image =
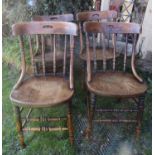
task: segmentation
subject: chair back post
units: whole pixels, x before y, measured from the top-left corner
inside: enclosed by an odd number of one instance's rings
[[[86,34],[86,40],[87,52],[87,73],[88,78],[87,79],[89,83],[91,81],[90,74],[91,76],[90,61],[89,55],[90,57],[89,44],[89,34],[93,35],[99,33],[104,35],[105,37],[106,33],[108,33],[112,34],[113,55],[113,57],[112,70],[115,71],[116,69],[116,50],[117,44],[116,46],[117,39],[117,35],[120,34],[125,35],[125,46],[123,64],[123,71],[127,70],[126,69],[127,50],[128,42],[128,36],[131,35],[133,36],[132,41],[132,49],[131,66],[132,72],[135,77],[139,82],[143,82],[142,78],[137,74],[135,67],[135,55],[137,38],[140,32],[140,25],[135,23],[131,23],[111,22],[93,22],[89,21],[91,22],[85,22],[84,25],[84,31]],[[103,63],[105,66],[105,59],[103,59]],[[96,48],[95,44],[93,44],[93,48]],[[103,67],[103,71],[105,71],[105,67]],[[94,51],[95,53],[95,50]]]
[[[24,77],[26,71],[26,67],[25,54],[24,45],[23,36],[21,35],[19,35],[19,43],[21,55],[21,73],[19,78],[17,82],[14,86],[13,89],[17,89],[21,83]]]
[[[132,71],[137,80],[142,83],[143,81],[143,80],[137,73],[135,67],[135,60],[136,46],[136,42],[139,40],[137,38],[139,37],[135,34],[134,33],[133,40],[132,53],[131,61],[131,65]]]

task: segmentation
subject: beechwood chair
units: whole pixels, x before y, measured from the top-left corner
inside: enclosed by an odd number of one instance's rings
[[[38,16],[40,15],[33,16],[32,21],[37,21],[39,22],[44,21],[58,21],[71,22],[75,19],[74,18],[73,14],[60,14],[62,15],[58,15]],[[53,47],[51,50],[51,45],[53,39],[52,36],[48,36],[44,37],[44,38],[46,46],[45,53],[46,63],[45,61],[46,69],[46,73],[51,72],[52,65],[51,60],[53,56]],[[37,51],[34,56],[34,60],[36,67],[37,72],[39,73],[40,69],[41,71],[41,67],[40,63],[42,58],[41,49],[39,45],[40,45],[41,38],[38,36],[36,37]],[[59,35],[57,35],[56,40],[56,48],[57,52],[56,54],[57,60],[56,60],[59,67],[60,69],[61,67],[60,65],[63,60],[63,54],[61,48],[61,44],[57,43],[58,41],[59,43],[61,38]],[[67,57],[69,60],[69,53],[67,53]],[[63,42],[63,40],[61,40],[62,44]]]
[[[19,136],[20,143],[22,147],[25,147],[23,131],[64,131],[69,130],[69,135],[70,143],[73,144],[74,139],[72,119],[71,105],[72,103],[72,97],[74,93],[73,72],[73,60],[74,40],[74,36],[77,35],[77,28],[76,24],[67,22],[26,22],[24,23],[16,24],[12,26],[13,35],[18,36],[19,40],[21,55],[21,74],[19,79],[16,84],[11,91],[10,98],[14,106],[16,119],[16,125]],[[34,118],[30,118],[28,117],[33,108],[50,108],[62,104],[62,103],[68,105],[67,123],[67,127],[59,127],[55,128],[51,127],[41,127],[25,128],[25,123],[31,121],[40,121],[40,119]],[[53,39],[52,45],[53,49],[53,56],[51,60],[53,64],[52,72],[47,74],[45,73],[46,68],[45,63],[46,60],[45,55],[45,51],[44,36],[47,35],[52,35]],[[35,47],[36,44],[33,44],[33,40],[35,40],[36,35],[40,35],[41,41],[41,47],[42,60],[41,58],[42,66],[42,71],[40,74],[36,74],[34,63],[34,59],[33,59],[36,48]],[[57,52],[55,46],[55,39],[57,35],[60,35],[64,40],[62,51],[64,55],[62,64],[63,63],[61,72],[57,72],[56,54]],[[30,108],[29,114],[28,114],[24,124],[22,124],[20,107],[26,107]],[[27,74],[27,68],[28,63],[26,59],[26,54],[29,54],[31,59],[31,63],[33,70],[32,74]],[[62,118],[48,118],[44,119],[48,122],[53,121],[60,121],[66,119],[66,117]],[[66,72],[67,69],[66,66],[67,61],[66,56],[68,52],[70,53],[69,68],[69,73]],[[28,49],[25,46],[27,39],[29,43],[29,52],[27,53]],[[70,48],[67,51],[66,44],[68,44]]]
[[[89,139],[92,134],[93,122],[100,123],[136,123],[136,134],[138,138],[141,130],[141,124],[144,107],[144,100],[145,94],[147,90],[147,87],[143,80],[137,73],[135,67],[135,58],[137,38],[140,32],[140,25],[133,23],[128,23],[100,22],[86,22],[84,25],[84,31],[86,36],[87,54],[87,82],[88,98],[87,102],[88,108],[88,125],[87,132]],[[106,33],[111,33],[113,36],[113,59],[112,64],[110,69],[107,65],[107,59],[103,56],[103,67],[99,71],[94,58],[94,64],[91,64],[91,60],[90,41],[90,36],[98,34],[99,32],[102,37],[102,42]],[[129,98],[134,100],[138,108],[130,109],[105,109],[107,108],[97,109],[96,106],[96,96],[109,97],[113,97],[117,99],[129,99]],[[107,112],[114,112],[118,113],[127,112],[129,113],[136,112],[136,119],[125,119],[119,118],[115,119],[109,118],[111,119],[94,119],[94,115],[101,112],[105,114]],[[121,61],[121,68],[116,65],[116,53],[119,52],[116,47],[119,33],[125,37],[125,48],[123,52],[123,57],[122,61],[117,59],[117,61]],[[130,64],[131,62],[131,67],[127,69],[127,56],[129,51],[128,46],[128,40],[132,38],[132,54]],[[93,52],[96,53],[96,45],[93,45]],[[105,48],[103,43],[103,48],[102,52],[105,52],[104,48]],[[132,71],[126,71],[130,69]]]

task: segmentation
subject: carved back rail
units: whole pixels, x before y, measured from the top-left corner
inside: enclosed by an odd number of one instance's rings
[[[43,16],[39,16],[37,15],[32,18],[33,21],[63,21],[70,22],[74,20],[73,14],[62,14],[60,15],[55,15]]]
[[[45,43],[44,35],[49,35],[54,37],[51,41],[52,45],[51,46],[51,50],[53,55],[51,57],[51,62],[53,63],[53,67],[52,72],[47,75],[51,75],[55,76],[58,75],[63,77],[65,78],[69,78],[70,83],[70,87],[72,90],[73,86],[73,58],[74,40],[74,36],[77,35],[77,25],[73,23],[67,22],[51,22],[45,21],[47,22],[27,22],[18,24],[14,24],[12,27],[13,35],[18,36],[19,36],[19,40],[21,53],[21,70],[22,70],[20,78],[15,87],[16,87],[20,84],[23,79],[26,72],[26,66],[28,65],[27,56],[28,55],[30,55],[31,64],[33,69],[33,75],[36,76],[47,76],[46,72],[46,68],[45,61],[46,63],[45,52]],[[57,62],[56,37],[59,36],[63,38],[63,45],[60,41],[59,43],[63,54],[62,70],[61,74],[60,72],[58,73],[56,69],[57,67]],[[38,49],[42,51],[41,52],[42,57],[41,59],[42,71],[40,74],[36,74],[36,70],[34,66],[34,56]],[[70,59],[69,64],[70,62],[69,71],[69,77],[67,77],[66,72],[66,60],[67,62],[66,55],[68,51],[70,54]],[[38,45],[34,43],[36,40],[36,35],[37,37],[38,35],[41,40],[40,44]],[[68,47],[65,45],[69,45],[69,49],[65,48]],[[28,49],[27,47],[27,42],[29,47]],[[30,53],[27,52],[29,49]]]
[[[124,58],[122,63],[123,65],[122,71],[126,71],[127,54],[128,50],[128,43],[129,37],[133,36],[132,37],[132,49],[131,66],[132,72],[136,79],[140,82],[144,81],[138,75],[135,68],[135,56],[136,48],[137,38],[140,32],[140,25],[138,24],[133,23],[109,22],[85,22],[84,25],[84,30],[86,37],[87,58],[87,81],[90,82],[92,78],[92,74],[97,71],[96,61],[95,57],[96,49],[96,44],[94,41],[93,46],[94,60],[94,64],[93,66],[91,65],[90,54],[90,36],[93,36],[93,39],[95,35],[99,34],[103,37],[101,37],[102,45],[102,49],[104,56],[105,49],[105,45],[104,40],[107,33],[109,33],[113,35],[112,39],[113,51],[112,69],[107,69],[106,66],[106,61],[107,63],[106,57],[103,57],[103,72],[108,70],[117,71],[118,71],[118,68],[116,68],[116,53],[118,52],[117,49],[117,36],[120,34],[125,35],[125,43]]]
[[[82,52],[83,48],[83,42],[84,44],[83,38],[83,34],[82,36],[83,30],[83,23],[86,21],[100,21],[104,20],[109,21],[115,21],[117,17],[117,12],[112,10],[110,11],[93,11],[81,12],[77,13],[76,18],[78,22],[80,37],[80,53]],[[97,36],[96,37],[97,39]]]

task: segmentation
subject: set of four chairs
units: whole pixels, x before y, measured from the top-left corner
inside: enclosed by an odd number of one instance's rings
[[[11,91],[10,98],[14,106],[16,119],[16,125],[19,136],[20,143],[23,148],[25,147],[23,131],[63,131],[68,130],[70,143],[74,144],[74,137],[72,117],[72,98],[74,94],[74,50],[75,36],[77,36],[79,31],[80,40],[80,58],[84,65],[84,72],[86,72],[86,77],[84,81],[87,93],[87,106],[88,120],[87,135],[88,137],[92,136],[93,122],[104,123],[136,123],[136,135],[139,136],[141,128],[141,124],[144,107],[144,99],[147,87],[143,80],[137,73],[135,67],[136,43],[142,27],[135,23],[126,23],[116,22],[117,12],[113,11],[90,11],[88,12],[81,12],[77,14],[76,18],[78,25],[72,22],[74,19],[72,14],[68,14],[51,16],[35,16],[31,22],[26,22],[15,24],[12,27],[13,35],[18,36],[21,54],[21,74],[19,79]],[[67,118],[46,118],[45,121],[49,122],[67,120],[67,127],[54,128],[52,127],[40,127],[26,128],[25,125],[28,121],[43,121],[38,118],[28,118],[33,108],[48,108],[62,104],[63,103],[68,105],[68,111]],[[137,107],[136,109],[96,109],[96,96],[110,97],[114,97],[118,99],[127,98],[131,98],[136,103]],[[136,119],[132,120],[126,119],[105,119],[95,120],[94,118],[95,112],[137,112]],[[23,123],[21,117],[22,109],[25,107],[31,108],[30,109]],[[131,72],[129,73],[127,67],[128,63],[127,59],[129,54],[128,49],[131,54],[130,65]],[[117,61],[120,62],[118,67]],[[120,55],[124,56],[120,59]],[[28,43],[29,48],[27,48]]]

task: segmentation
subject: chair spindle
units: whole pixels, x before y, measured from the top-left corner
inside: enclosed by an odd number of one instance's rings
[[[88,78],[87,81],[90,82],[91,80],[91,65],[90,58],[89,45],[88,33],[86,31],[85,35],[86,33],[86,43],[87,57],[87,75],[88,73],[87,78]]]
[[[66,72],[66,54],[67,56],[66,50],[67,46],[66,48],[67,44],[66,46],[67,40],[67,36],[65,34],[64,47],[64,56],[63,69],[63,76],[65,76]]]
[[[81,23],[79,23],[79,27],[80,37],[80,53],[82,53],[83,46],[83,42],[82,29]]]
[[[113,40],[113,71],[115,71],[116,65],[116,34],[111,34],[113,35],[112,39],[113,37],[112,42]]]
[[[55,76],[56,73],[56,38],[54,33],[53,40],[53,72]]]
[[[103,56],[103,71],[106,71],[106,51],[105,44],[106,46],[105,41],[105,37],[103,33],[101,33],[101,43]]]
[[[39,35],[37,33],[36,38],[36,54],[39,50],[39,46],[40,48],[39,44],[40,46],[39,41]]]
[[[35,66],[33,52],[32,43],[32,39],[30,34],[29,36],[29,40],[28,38],[29,42],[30,54],[31,60],[31,64],[34,72],[35,74]]]
[[[45,75],[45,39],[43,35],[41,35],[41,39],[42,51],[42,65],[43,71],[43,75]]]
[[[51,45],[50,43],[51,47],[51,52],[53,52],[53,37],[51,33],[50,36],[50,41]]]
[[[96,58],[97,60],[96,49],[96,40],[94,32],[92,35],[93,37],[93,50],[94,64],[94,69],[95,73],[97,69],[97,63]]]
[[[125,73],[126,69],[126,65],[127,55],[128,41],[128,34],[126,34],[125,37],[125,47],[124,60],[123,70]]]

